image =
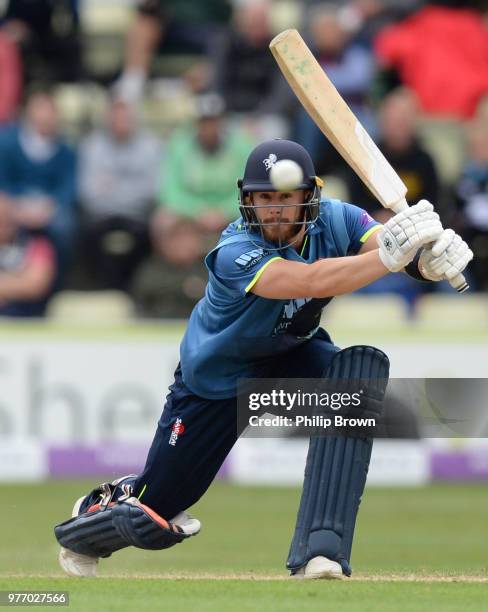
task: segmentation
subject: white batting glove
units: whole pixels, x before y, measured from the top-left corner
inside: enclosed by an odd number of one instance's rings
[[[465,241],[451,229],[445,229],[432,247],[423,250],[420,256],[419,262],[419,266],[422,276],[431,281],[451,280],[465,269],[467,265],[473,258],[473,253]]]
[[[382,262],[390,271],[397,272],[403,269],[407,264],[411,262],[419,248],[426,244],[436,241],[442,233],[443,229],[438,214],[434,212],[432,204],[426,200],[421,200],[415,205],[399,213],[389,220],[377,234],[377,242],[379,246],[379,255]]]

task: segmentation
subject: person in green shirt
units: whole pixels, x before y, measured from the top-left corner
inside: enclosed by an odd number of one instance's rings
[[[196,220],[201,228],[209,232],[221,231],[226,225],[236,217],[236,197],[235,193],[236,181],[240,171],[254,145],[246,132],[235,126],[231,126],[226,119],[223,99],[215,93],[208,93],[198,97],[196,103],[196,119],[194,123],[177,129],[170,140],[161,168],[161,188],[159,194],[159,209],[156,223],[172,218],[180,216]]]

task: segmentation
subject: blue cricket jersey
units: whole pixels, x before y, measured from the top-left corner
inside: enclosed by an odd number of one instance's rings
[[[359,207],[336,200],[321,200],[319,216],[315,224],[309,227],[300,254],[291,246],[277,250],[273,244],[267,242],[257,233],[248,234],[241,219],[230,224],[224,231],[217,246],[207,255],[205,262],[209,272],[209,279],[204,296],[194,308],[180,350],[183,381],[194,394],[210,399],[221,399],[236,396],[236,379],[254,376],[261,364],[311,338],[318,331],[322,310],[332,298],[272,299],[257,296],[250,291],[266,267],[277,258],[308,263],[312,263],[320,259],[356,254],[369,236],[381,226]]]

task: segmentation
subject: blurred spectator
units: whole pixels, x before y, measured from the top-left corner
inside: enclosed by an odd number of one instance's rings
[[[344,18],[348,20],[355,32],[354,37],[354,42],[362,44],[372,50],[374,40],[377,34],[388,25],[397,21],[401,18],[406,17],[409,13],[418,8],[423,0],[403,0],[400,3],[393,0],[351,0],[343,10]]]
[[[144,317],[187,318],[198,300],[203,296],[208,277],[207,271],[203,260],[204,248],[201,229],[192,221],[180,218],[163,232],[155,233],[153,237],[153,256],[143,263],[136,273],[131,292],[139,315]]]
[[[372,52],[374,51],[374,42],[379,32],[388,26],[405,18],[419,8],[425,0],[403,0],[399,3],[394,0],[351,0],[341,10],[343,17],[349,24],[350,29],[354,32],[352,41],[357,44],[362,45]],[[371,105],[376,107],[387,93],[402,84],[396,71],[392,69],[377,69],[371,84],[369,95]]]
[[[93,275],[103,288],[125,289],[130,281],[133,270],[149,252],[148,225],[149,216],[155,201],[158,167],[160,160],[160,144],[157,139],[139,128],[135,109],[128,103],[115,99],[110,106],[105,128],[94,131],[81,143],[79,161],[79,198],[83,215],[82,248],[85,252],[85,259]]]
[[[45,237],[38,236],[30,237],[19,231],[15,217],[15,209],[8,197],[0,194],[0,316],[24,317],[35,316],[41,316],[44,312],[45,304],[55,276],[55,258],[53,248]]]
[[[486,24],[480,14],[470,9],[428,5],[402,22],[384,29],[378,36],[375,44],[377,56],[385,68],[393,68],[397,71],[402,82],[415,91],[423,111],[433,115],[466,118],[472,117],[480,100],[488,90],[488,37]]]
[[[82,74],[80,33],[79,28],[78,0],[6,0],[6,7],[2,19],[2,25],[19,45],[22,53],[25,82],[40,81],[78,81]]]
[[[194,219],[206,232],[220,232],[229,221],[239,217],[236,190],[236,181],[241,173],[253,144],[240,129],[228,125],[222,98],[213,92],[197,97],[197,118],[194,124],[182,127],[175,132],[169,144],[163,166],[162,189],[160,195],[160,209],[155,221],[155,227],[160,225],[162,218],[176,215]]]
[[[424,198],[439,206],[439,182],[437,172],[433,161],[429,154],[421,147],[416,136],[416,122],[417,104],[414,94],[405,88],[400,88],[387,95],[379,111],[380,133],[379,147],[405,184],[408,190],[407,197],[411,203],[415,203]],[[351,169],[347,169],[346,174],[350,200],[364,208],[378,220],[385,220],[385,211],[374,196]]]
[[[247,121],[247,127],[259,139],[278,137],[286,135],[287,125],[281,116],[287,109],[291,97],[289,88],[280,72],[275,60],[269,50],[269,43],[273,37],[270,21],[271,3],[267,0],[251,0],[236,5],[231,26],[220,38],[215,38],[211,59],[214,66],[214,89],[222,95],[229,113],[238,114]]]
[[[432,158],[421,148],[416,138],[416,116],[417,106],[414,94],[405,88],[399,88],[391,93],[385,98],[379,113],[381,138],[378,144],[380,148],[408,188],[407,198],[412,204],[423,198],[430,199],[438,209],[439,186],[437,174]],[[416,301],[425,292],[430,289],[430,285],[418,281],[405,274],[390,274],[361,289],[357,293],[370,295],[393,293],[404,299],[412,316]],[[346,173],[350,200],[364,208],[378,220],[384,223],[393,213],[382,208],[376,198],[363,184],[352,170],[348,168]]]
[[[23,228],[32,232],[43,232],[53,241],[59,258],[58,265],[64,270],[71,254],[75,225],[74,213],[75,201],[75,156],[73,150],[59,137],[59,116],[53,97],[47,92],[39,91],[33,93],[28,97],[24,114],[19,123],[2,129],[0,133],[0,192],[10,195],[15,207],[17,220]]]
[[[20,101],[22,85],[22,67],[19,53],[16,44],[11,38],[7,31],[0,29],[0,124],[8,122],[14,119],[16,115]]]
[[[117,84],[118,93],[126,99],[135,101],[142,97],[145,82],[150,70],[151,62],[156,52],[203,54],[207,52],[210,40],[229,19],[231,10],[231,0],[137,0],[136,13],[127,35],[125,65],[123,74]]]
[[[469,124],[467,129],[468,143],[468,157],[456,189],[458,209],[461,215],[460,224],[460,231],[474,253],[474,258],[470,267],[478,290],[488,290],[488,123],[485,118],[479,118]]]
[[[311,47],[318,61],[351,109],[370,134],[375,134],[373,116],[368,107],[367,100],[368,91],[374,74],[375,66],[371,52],[364,46],[351,42],[351,34],[346,28],[337,7],[329,4],[321,4],[311,9],[308,20],[312,40]],[[310,153],[314,161],[318,174],[327,174],[337,162],[338,157],[330,144],[302,107],[299,112],[296,129],[296,138]]]

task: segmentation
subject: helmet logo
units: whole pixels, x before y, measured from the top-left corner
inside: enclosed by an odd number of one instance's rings
[[[277,154],[271,153],[267,158],[263,160],[266,170],[268,170],[269,171],[278,160],[278,159],[276,155]]]

